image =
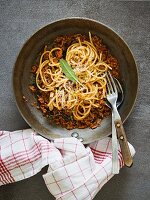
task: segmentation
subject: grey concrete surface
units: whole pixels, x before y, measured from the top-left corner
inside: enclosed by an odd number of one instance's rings
[[[150,41],[150,1],[107,1],[85,0],[81,1],[73,0],[56,1],[48,0],[43,1],[37,0],[0,0],[0,129],[7,130],[15,130],[29,127],[22,118],[16,107],[12,91],[12,86],[11,79],[13,66],[17,55],[24,42],[37,30],[47,24],[53,21],[61,18],[77,16],[92,18],[97,20],[109,26],[117,32],[127,43],[131,49],[134,55],[139,68],[139,76],[140,80],[139,85],[138,98],[133,111],[124,126],[128,136],[129,141],[133,144],[136,150],[136,155],[134,158],[134,164],[131,169],[123,168],[120,173],[111,179],[100,191],[95,198],[95,200],[148,200],[150,197],[150,158],[149,154],[150,144],[150,74],[150,61],[149,57]],[[49,193],[45,186],[41,176],[47,169],[43,169],[40,173],[29,179],[5,186],[0,187],[0,200],[47,200],[54,199]]]

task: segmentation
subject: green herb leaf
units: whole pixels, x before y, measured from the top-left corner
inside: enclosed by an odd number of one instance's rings
[[[64,73],[68,79],[74,82],[79,82],[77,77],[75,73],[71,67],[66,60],[62,59],[60,59],[60,64],[62,69]]]

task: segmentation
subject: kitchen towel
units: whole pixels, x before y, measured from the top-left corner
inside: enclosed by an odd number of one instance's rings
[[[94,142],[90,144],[86,147],[77,139],[72,137],[68,138],[62,138],[53,140],[55,141],[50,141],[37,134],[33,129],[29,129],[11,132],[7,131],[0,131],[0,185],[11,183],[25,179],[30,177],[38,173],[44,166],[48,165],[48,169],[47,173],[43,175],[44,180],[46,185],[48,189],[54,197],[58,200],[90,200],[94,198],[94,197],[104,184],[108,182],[113,176],[111,171],[112,165],[112,149],[111,138],[107,137],[101,140]],[[119,147],[118,153],[120,168],[124,166],[124,165],[120,149]],[[133,147],[130,143],[129,146],[132,156],[136,153]]]

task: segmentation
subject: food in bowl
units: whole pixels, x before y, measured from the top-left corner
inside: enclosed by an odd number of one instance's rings
[[[113,76],[118,78],[119,74],[119,65],[117,59],[113,56],[111,54],[109,50],[103,43],[101,38],[95,35],[92,37],[90,31],[88,36],[80,34],[66,35],[58,37],[54,40],[53,44],[46,44],[40,54],[34,66],[33,65],[31,71],[33,74],[33,84],[29,86],[30,89],[37,98],[37,103],[35,106],[42,111],[43,115],[49,119],[49,122],[69,129],[80,128],[85,128],[89,127],[93,129],[100,125],[102,119],[110,114],[110,109],[105,105],[106,85],[106,79],[105,77],[108,70],[110,70]]]
[[[52,139],[66,137],[70,137],[73,132],[77,132],[80,138],[83,138],[83,143],[87,144],[92,142],[103,138],[107,136],[111,133],[111,116],[104,117],[97,128],[93,129],[88,128],[80,129],[67,130],[67,129],[55,124],[47,117],[43,117],[41,110],[38,110],[35,106],[31,106],[32,103],[36,102],[35,94],[34,96],[29,89],[29,85],[30,85],[36,82],[31,78],[36,75],[31,72],[31,68],[35,63],[35,61],[41,51],[42,53],[45,45],[52,44],[57,37],[68,35],[73,35],[77,33],[80,33],[88,36],[89,30],[92,34],[92,39],[95,35],[100,37],[104,43],[109,49],[112,55],[116,58],[119,63],[119,70],[120,72],[119,79],[123,88],[124,94],[124,100],[119,109],[119,112],[124,123],[126,119],[127,119],[131,112],[135,103],[136,98],[137,94],[138,82],[138,73],[136,63],[131,51],[128,46],[121,37],[110,28],[103,24],[94,20],[82,18],[71,18],[69,19],[62,19],[49,24],[39,30],[28,39],[21,49],[17,58],[15,64],[13,72],[13,88],[14,94],[18,109],[23,117],[30,127],[31,127],[37,132],[48,139]],[[24,95],[26,99],[22,99]],[[39,62],[35,65],[38,66]]]

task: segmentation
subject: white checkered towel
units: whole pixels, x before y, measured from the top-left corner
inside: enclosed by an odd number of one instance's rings
[[[74,138],[65,138],[57,139],[53,142],[50,142],[46,139],[38,135],[31,129],[25,130],[12,132],[4,131],[0,131],[0,185],[2,185],[14,182],[28,178],[34,175],[40,171],[44,166],[49,165],[47,173],[43,175],[44,180],[47,187],[50,192],[54,195],[57,200],[90,200],[94,198],[94,197],[104,184],[113,176],[111,171],[112,165],[112,161],[111,138],[106,138],[97,142],[91,143],[86,149],[84,146],[78,139]],[[121,154],[119,149],[118,154],[121,168],[124,165]],[[132,145],[129,144],[132,156],[136,153]]]

